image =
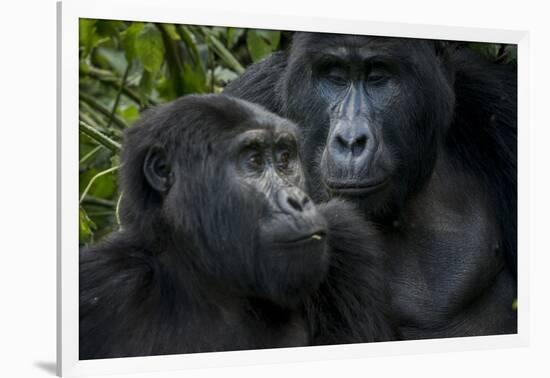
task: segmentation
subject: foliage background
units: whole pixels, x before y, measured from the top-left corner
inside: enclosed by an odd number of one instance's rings
[[[292,32],[247,29],[226,27],[213,27],[107,20],[79,19],[79,48],[80,70],[79,93],[79,159],[79,187],[80,195],[79,218],[81,244],[92,243],[118,227],[118,209],[124,197],[118,190],[119,151],[123,131],[136,121],[142,111],[151,106],[170,101],[180,96],[192,93],[219,93],[249,65],[260,60],[274,51],[287,48],[291,39]],[[516,46],[509,45],[470,43],[471,47],[490,60],[505,64],[516,64]]]

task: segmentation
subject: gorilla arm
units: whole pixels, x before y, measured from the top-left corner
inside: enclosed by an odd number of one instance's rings
[[[317,206],[329,223],[328,237],[330,258],[330,265],[327,277],[318,290],[306,303],[306,316],[311,327],[312,345],[321,345],[395,340],[395,333],[388,317],[388,293],[383,275],[384,265],[383,253],[376,230],[360,216],[353,206],[344,201],[336,199]]]

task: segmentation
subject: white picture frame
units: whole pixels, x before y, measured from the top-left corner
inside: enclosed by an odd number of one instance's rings
[[[58,3],[58,125],[57,144],[58,182],[57,288],[58,292],[57,341],[58,374],[64,376],[169,371],[201,367],[215,367],[348,358],[448,351],[476,350],[523,346],[528,345],[529,311],[528,264],[529,252],[527,236],[528,216],[527,202],[528,182],[528,92],[529,36],[525,31],[483,29],[361,21],[304,17],[279,17],[269,13],[249,15],[245,12],[207,11],[187,7],[179,1],[113,0],[109,2],[89,1],[85,2],[65,1]],[[483,42],[518,44],[518,303],[518,334],[512,335],[455,338],[296,348],[174,355],[78,361],[78,145],[78,91],[79,76],[78,63],[78,18],[111,19],[206,25],[233,26],[250,28],[311,31]]]

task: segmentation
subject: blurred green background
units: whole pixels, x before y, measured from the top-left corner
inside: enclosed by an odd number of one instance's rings
[[[248,65],[260,60],[274,51],[286,48],[290,42],[292,33],[288,32],[222,27],[214,27],[105,20],[79,19],[79,47],[80,69],[79,92],[79,126],[80,134],[79,159],[79,184],[80,196],[79,219],[81,244],[93,243],[118,227],[118,209],[124,196],[118,192],[117,182],[122,131],[134,123],[144,109],[189,93],[220,93],[226,85],[240,75]],[[471,43],[470,46],[488,59],[506,64],[514,64],[517,58],[515,46],[495,44]]]

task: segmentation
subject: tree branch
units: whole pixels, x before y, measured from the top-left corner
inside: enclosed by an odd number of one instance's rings
[[[80,159],[79,161],[79,165],[83,165],[84,164],[90,159],[98,152],[103,148],[104,148],[104,146],[100,144],[101,145],[98,145],[87,154]]]
[[[93,67],[89,66],[84,69],[82,67],[80,70],[80,74],[97,80],[106,85],[108,85],[116,89],[120,88],[121,80],[117,77],[111,72],[107,70],[100,69]],[[122,88],[122,93],[133,101],[141,107],[142,109],[148,105],[152,105],[153,106],[157,105],[157,102],[149,98],[144,98],[140,96],[138,92],[137,92],[125,85]]]
[[[128,62],[127,65],[124,75],[120,84],[120,86],[115,99],[112,110],[109,117],[107,125],[107,129],[109,129],[112,123],[114,118],[116,115],[116,111],[118,107],[120,100],[121,94],[131,68],[131,62]]]
[[[81,205],[87,195],[93,184],[97,179],[105,175],[113,172],[119,169],[120,165],[119,165],[112,167],[101,172],[92,177],[85,189],[81,195],[79,202]]]
[[[217,55],[231,68],[240,75],[240,74],[244,73],[245,69],[227,48],[205,27],[201,27],[202,32],[204,33],[212,48]]]
[[[117,204],[113,201],[88,195],[86,195],[82,203],[88,205],[92,205],[110,208],[114,209],[116,205]]]
[[[118,153],[121,149],[121,145],[86,123],[79,119],[79,131],[88,136],[96,141],[113,152]]]
[[[108,120],[111,115],[111,111],[103,105],[97,101],[91,96],[85,93],[81,92],[79,94],[79,99],[87,104],[95,110],[104,115]],[[127,128],[128,126],[124,121],[117,116],[114,116],[113,119],[114,124],[123,129]]]

